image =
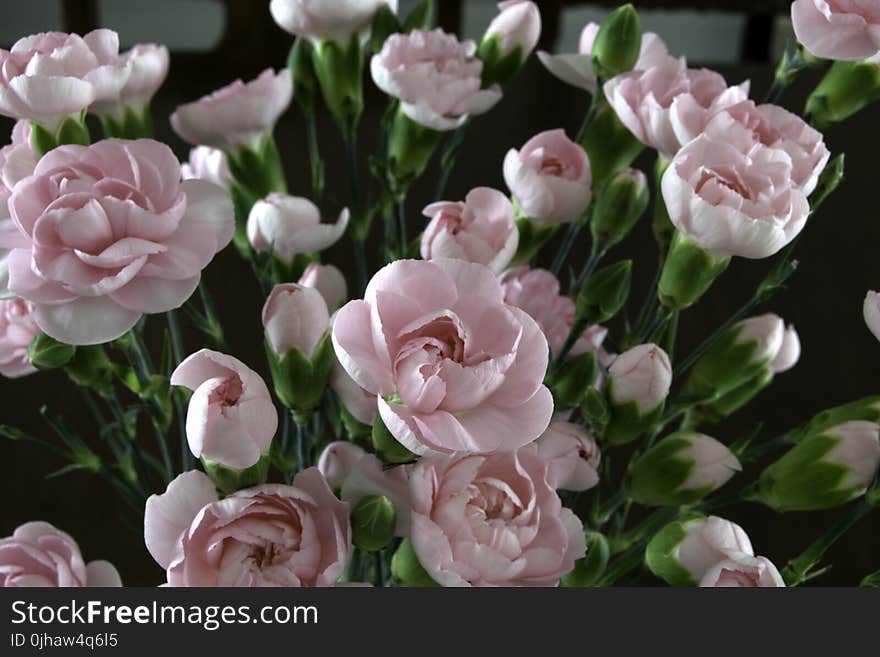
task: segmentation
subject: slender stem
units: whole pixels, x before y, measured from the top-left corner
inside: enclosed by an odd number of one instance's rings
[[[856,522],[874,508],[867,500],[863,499],[859,502],[851,506],[846,514],[815,541],[800,555],[789,562],[782,571],[782,576],[788,586],[797,586],[819,573],[811,573],[812,569],[821,559],[827,550],[853,526]]]
[[[174,407],[174,412],[178,419],[178,425],[182,471],[187,471],[193,468],[195,462],[189,447],[186,435],[186,420],[183,405],[178,394],[173,389],[171,395]],[[166,315],[171,341],[172,352],[175,368],[183,359],[183,342],[178,319],[175,310],[170,310]]]
[[[588,259],[581,270],[574,284],[574,292],[577,294],[595,270],[599,262],[605,254],[605,250],[596,248],[595,244]]]
[[[210,326],[212,332],[210,336],[215,343],[216,348],[226,351],[226,344],[221,323],[212,298],[203,277],[200,281],[199,286],[199,294],[204,309],[205,317]]]
[[[604,99],[604,94],[602,90],[602,84],[600,80],[597,86],[597,90],[592,96],[590,105],[587,113],[583,121],[576,134],[575,142],[582,143],[588,129],[598,113],[599,108]]]
[[[554,259],[550,270],[557,278],[574,245],[581,230],[587,222],[585,221],[575,221],[569,225],[562,244]]]
[[[642,303],[635,325],[635,335],[642,335],[651,316],[656,310],[656,304],[659,303],[657,292],[663,269],[662,258],[658,263],[655,274],[646,296]]]
[[[363,216],[360,182],[357,136],[357,124],[352,124],[344,133],[344,137],[347,163],[349,171],[349,180],[351,199],[352,225],[357,228],[367,219]],[[367,271],[365,245],[366,235],[355,234],[353,241],[357,279],[357,287],[356,292],[358,296],[363,293],[367,283]]]
[[[408,247],[408,243],[406,221],[406,197],[404,194],[398,201],[396,208],[397,209],[398,247],[398,257],[403,258],[407,257]]]
[[[765,456],[785,447],[793,444],[794,442],[789,434],[785,434],[761,444],[751,447],[738,457],[741,462],[745,464],[758,461]]]
[[[680,316],[680,312],[678,310],[674,310],[669,322],[668,332],[666,337],[665,348],[670,360],[674,360],[675,345],[677,340],[678,329]]]
[[[441,157],[441,170],[434,198],[437,202],[443,200],[449,177],[454,166],[467,129],[466,123],[456,130],[446,144]]]
[[[361,297],[366,287],[368,274],[367,269],[365,246],[365,240],[355,239],[353,241],[355,265],[356,270],[357,282],[356,296]]]
[[[306,112],[306,129],[309,159],[311,168],[313,202],[320,205],[323,196],[324,188],[324,164],[321,158],[317,134],[318,135],[315,112]]]

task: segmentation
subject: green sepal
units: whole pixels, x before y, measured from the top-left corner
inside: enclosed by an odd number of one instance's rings
[[[386,4],[382,4],[374,17],[370,37],[370,48],[372,52],[376,53],[380,52],[386,40],[393,34],[403,32],[404,29],[395,12]]]
[[[630,293],[632,265],[632,260],[623,260],[606,267],[595,272],[583,285],[578,293],[576,301],[576,314],[575,323],[590,325],[605,322],[617,315],[623,307]]]
[[[863,495],[867,491],[865,487],[843,485],[850,471],[845,464],[824,460],[825,455],[835,448],[841,439],[835,435],[819,434],[804,439],[764,470],[757,482],[745,494],[747,498],[758,501],[780,512],[829,509],[846,503]]]
[[[716,423],[738,411],[772,383],[774,377],[774,373],[768,362],[758,374],[740,385],[725,393],[714,401],[699,407],[699,411],[702,419],[707,422]]]
[[[353,34],[348,43],[343,44],[331,39],[325,39],[318,42],[312,52],[313,67],[326,105],[331,114],[342,129],[348,134],[357,123],[363,111],[363,84],[364,52],[359,34]]]
[[[797,443],[810,436],[821,434],[832,428],[851,421],[864,421],[880,423],[880,396],[870,396],[842,405],[824,410],[800,427],[790,432],[790,436],[793,442]]]
[[[76,352],[71,360],[64,367],[65,371],[73,382],[79,386],[89,388],[104,396],[112,395],[113,387],[113,378],[112,365],[102,345],[95,346],[81,346],[76,348]]]
[[[501,38],[496,34],[492,34],[483,39],[476,52],[476,57],[483,62],[482,81],[482,88],[485,89],[497,84],[501,86],[507,85],[516,75],[522,66],[525,59],[523,55],[522,47],[518,45],[507,53],[502,53]]]
[[[705,516],[697,516],[686,520],[678,520],[668,524],[650,539],[646,547],[645,556],[645,563],[652,573],[674,587],[691,587],[699,585],[691,574],[681,563],[676,554],[677,548],[688,535],[688,525],[695,522],[701,522],[705,521]]]
[[[281,356],[275,353],[267,338],[264,343],[276,394],[285,406],[297,415],[307,415],[319,405],[334,361],[332,342],[328,333],[319,342],[310,359],[300,349],[291,349]]]
[[[149,106],[138,109],[131,107],[125,107],[121,116],[105,115],[101,117],[101,121],[104,137],[108,138],[131,139],[152,138],[154,134],[154,128]]]
[[[880,64],[869,62],[836,61],[831,66],[823,79],[810,95],[806,104],[805,113],[810,123],[820,129],[825,129],[832,124],[842,122],[872,103],[880,99]]]
[[[393,118],[390,130],[388,156],[389,173],[394,178],[391,182],[392,191],[406,188],[415,180],[421,176],[443,136],[443,133],[421,125],[409,118],[402,109],[398,109]]]
[[[610,420],[610,409],[605,395],[594,387],[587,388],[585,397],[581,407],[581,412],[583,416],[587,421],[592,429],[600,436],[604,435],[605,428]]]
[[[612,108],[605,103],[599,110],[588,127],[581,142],[589,157],[594,188],[598,188],[606,180],[616,173],[629,167],[639,154],[643,151],[644,147],[620,121]]]
[[[610,412],[610,417],[604,431],[603,438],[606,443],[613,445],[625,444],[652,429],[659,423],[663,415],[665,404],[662,402],[652,409],[644,413],[640,413],[636,402],[632,400],[624,404],[616,405],[613,401],[609,404]],[[613,381],[610,376],[606,387],[608,399],[613,400],[611,389],[613,385]]]
[[[694,460],[681,454],[692,445],[683,433],[673,433],[660,441],[631,464],[624,481],[625,492],[635,502],[648,506],[679,506],[695,503],[714,490],[712,485],[694,489],[680,489],[697,464]]]
[[[394,553],[391,562],[391,568],[392,576],[404,587],[435,587],[439,586],[428,574],[420,563],[409,538],[405,538]]]
[[[433,0],[421,0],[410,12],[403,22],[403,31],[408,33],[416,29],[427,30],[431,28],[433,24],[434,10],[434,4]]]
[[[292,78],[294,94],[293,99],[303,110],[307,114],[315,113],[319,85],[313,63],[313,46],[307,38],[297,37],[288,55],[287,66]]]
[[[514,202],[516,217],[515,221],[519,232],[519,241],[517,251],[511,262],[511,266],[529,263],[538,253],[543,246],[559,231],[559,225],[544,225],[536,223],[521,214],[518,205]]]
[[[371,434],[371,442],[374,448],[384,462],[395,464],[410,462],[415,460],[416,456],[400,443],[387,428],[378,412],[373,424]]]
[[[207,460],[203,457],[201,461],[205,471],[219,490],[227,494],[266,483],[268,479],[268,471],[271,459],[269,452],[265,452],[253,466],[242,470],[233,469],[219,463]]]
[[[573,408],[579,407],[586,397],[588,389],[594,385],[598,377],[599,371],[599,364],[594,352],[586,352],[567,359],[560,368],[547,383],[554,400],[554,407],[558,409]]]
[[[728,266],[730,262],[730,257],[720,257],[710,254],[680,232],[676,231],[660,277],[658,295],[660,302],[670,310],[682,310],[696,303]]]
[[[50,370],[63,367],[71,361],[76,353],[78,347],[60,342],[43,333],[39,333],[30,341],[27,351],[28,358],[32,366],[39,370]]]
[[[54,133],[36,122],[31,121],[31,145],[40,157],[59,146],[71,144],[76,145],[89,145],[91,140],[88,128],[85,123],[85,110],[76,115],[72,115],[64,118]]]
[[[607,540],[603,534],[593,531],[585,531],[586,555],[575,562],[575,567],[571,572],[563,576],[561,580],[561,587],[588,587],[596,585],[606,570],[610,556],[610,547]]]
[[[622,241],[630,232],[647,208],[650,198],[647,184],[640,185],[629,171],[624,170],[609,178],[597,193],[590,222],[590,228],[594,244],[602,245],[602,250],[606,250]],[[643,181],[643,177],[638,178]]]
[[[388,497],[381,495],[370,495],[360,500],[351,512],[352,542],[358,548],[369,552],[373,552],[383,549],[389,545],[394,536],[396,520],[396,512],[392,502]]]

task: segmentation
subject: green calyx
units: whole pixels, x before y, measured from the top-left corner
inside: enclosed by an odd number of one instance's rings
[[[586,553],[584,557],[576,561],[574,569],[569,573],[563,576],[561,580],[561,587],[589,587],[597,584],[606,570],[610,556],[610,548],[606,537],[601,533],[593,531],[585,531]]]
[[[594,188],[597,188],[613,175],[629,167],[639,154],[643,151],[644,147],[620,121],[615,112],[609,105],[603,104],[588,127],[581,142],[589,157]]]
[[[268,340],[265,341],[265,347],[276,394],[285,406],[296,414],[307,415],[319,405],[334,361],[333,347],[328,333],[318,344],[310,358],[298,349],[292,349],[282,355],[276,354]]]
[[[645,563],[653,574],[667,582],[670,586],[681,587],[690,587],[698,584],[690,573],[681,563],[678,557],[678,547],[687,536],[689,525],[705,521],[705,517],[698,516],[690,519],[676,521],[667,525],[651,538],[647,545],[645,553]]]
[[[595,69],[600,79],[606,80],[617,75],[631,71],[637,62],[641,46],[642,37],[640,20],[637,12],[631,3],[618,8],[603,21],[596,36],[592,50],[592,55]]]
[[[154,133],[152,117],[148,105],[141,108],[125,107],[121,116],[105,115],[100,118],[105,138],[135,139],[152,138]]]
[[[402,587],[437,587],[438,585],[428,574],[419,561],[410,539],[405,538],[392,556],[391,567],[392,575]]]
[[[553,396],[556,409],[577,408],[586,398],[587,392],[596,382],[599,372],[599,365],[595,353],[591,352],[586,352],[567,359],[557,372],[550,379],[547,383]]]
[[[89,145],[91,140],[88,128],[85,122],[85,110],[76,115],[65,117],[54,132],[31,120],[31,144],[34,150],[41,156],[62,145]]]
[[[415,460],[416,456],[400,443],[387,428],[378,412],[372,426],[371,437],[372,445],[383,461],[394,464],[410,462]]]
[[[576,322],[587,326],[607,321],[617,315],[625,303],[630,292],[632,265],[632,260],[623,260],[606,267],[597,271],[583,284],[576,298]]]
[[[658,289],[658,296],[661,303],[671,310],[682,310],[696,303],[711,286],[716,279],[730,264],[730,257],[717,257],[704,250],[693,241],[676,230],[662,271]]]
[[[363,83],[364,54],[359,35],[355,33],[346,45],[331,39],[325,39],[317,43],[312,50],[312,61],[314,72],[322,92],[325,103],[331,114],[347,135],[354,124],[356,125],[363,111]]]
[[[421,175],[427,166],[442,137],[442,133],[419,124],[411,119],[399,108],[395,114],[391,124],[388,155],[390,173],[394,178],[395,186],[405,188]]]
[[[842,122],[872,103],[880,99],[880,64],[869,62],[859,62],[837,61],[832,64],[824,78],[810,95],[806,104],[805,113],[811,123],[820,129],[825,129],[832,124]]]
[[[637,403],[632,400],[622,404],[609,403],[610,416],[603,435],[604,442],[613,445],[625,444],[654,428],[660,422],[666,404],[660,403],[654,408],[643,413],[639,411]],[[612,392],[613,382],[610,378],[607,384],[607,394],[609,399],[613,400]]]
[[[483,62],[482,81],[482,88],[488,88],[497,84],[503,86],[508,84],[516,75],[520,69],[525,59],[522,48],[518,46],[506,53],[502,50],[500,35],[492,34],[483,39],[476,52],[476,57]]]
[[[696,466],[696,462],[684,453],[692,445],[686,433],[673,433],[659,442],[631,464],[624,483],[627,494],[633,501],[648,506],[678,506],[695,503],[704,497],[714,489],[711,485],[694,489],[685,489],[681,488]]]
[[[512,266],[529,263],[538,253],[541,249],[559,230],[559,225],[543,225],[535,222],[521,214],[520,208],[514,199],[514,205],[516,216],[515,220],[519,233],[519,241],[517,251],[511,263]]]
[[[219,490],[227,494],[265,483],[268,478],[268,472],[270,461],[270,456],[268,452],[261,455],[257,463],[250,467],[242,470],[231,468],[219,463],[202,458],[201,461],[205,471]]]

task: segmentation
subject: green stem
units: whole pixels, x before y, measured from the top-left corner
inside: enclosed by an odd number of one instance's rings
[[[684,375],[720,338],[738,322],[761,302],[755,297],[753,297],[732,314],[728,319],[709,336],[690,354],[676,367],[673,375],[673,379],[677,379]]]
[[[408,243],[406,221],[406,196],[404,195],[398,200],[397,207],[398,248],[397,250],[399,258],[406,258],[408,250]]]
[[[573,247],[580,232],[587,222],[585,221],[576,221],[569,224],[561,246],[555,257],[550,270],[553,275],[558,277]]]
[[[186,424],[185,411],[179,395],[172,391],[171,395],[175,413],[178,419],[178,425],[181,454],[181,463],[182,471],[188,471],[194,467],[195,461],[189,447],[186,435]],[[178,319],[175,310],[170,310],[166,315],[171,341],[171,348],[175,367],[183,361],[183,342]]]
[[[204,310],[205,316],[212,329],[212,333],[211,337],[217,348],[223,351],[227,349],[223,330],[212,298],[203,277],[199,284],[199,291],[200,297]]]
[[[460,148],[464,141],[467,125],[465,124],[456,130],[446,144],[441,157],[441,170],[434,198],[435,202],[443,199],[451,172],[454,167]]]
[[[856,522],[874,508],[867,500],[863,499],[857,503],[851,506],[846,514],[815,541],[799,556],[789,561],[782,571],[783,578],[788,586],[794,587],[825,571],[813,571],[828,549],[852,527]]]
[[[311,169],[313,202],[320,206],[323,195],[325,170],[323,162],[320,155],[316,117],[315,112],[306,112],[306,129],[309,158]]]
[[[604,99],[604,94],[602,88],[602,81],[597,81],[597,90],[592,96],[590,106],[578,131],[575,138],[575,142],[582,143],[588,129],[595,118]]]

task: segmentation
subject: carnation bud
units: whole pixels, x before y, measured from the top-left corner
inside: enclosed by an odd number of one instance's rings
[[[594,188],[597,188],[612,175],[629,167],[639,154],[644,150],[644,146],[620,121],[612,107],[606,106],[599,110],[584,135],[581,144],[589,155]]]
[[[329,333],[329,315],[323,298],[317,290],[296,284],[282,284],[274,287],[264,306],[262,316],[266,337],[266,350],[277,395],[286,406],[297,413],[307,413],[317,406],[325,388],[334,360],[333,350]]]
[[[391,563],[391,574],[403,587],[437,587],[437,583],[432,580],[419,561],[409,538],[405,538],[394,553]]]
[[[745,532],[737,524],[721,518],[697,516],[693,518],[678,520],[667,525],[650,540],[646,547],[645,562],[651,572],[674,587],[697,586],[707,571],[719,562],[726,559],[728,550],[752,555],[752,544]]]
[[[317,467],[329,485],[333,489],[340,489],[343,485],[357,462],[366,455],[365,450],[352,442],[344,441],[336,441],[327,445],[322,452],[317,463]]]
[[[416,458],[414,454],[404,447],[391,433],[387,428],[382,419],[380,414],[377,414],[372,427],[371,439],[372,444],[377,453],[381,456],[382,460],[388,463],[403,463],[412,461]]]
[[[589,389],[595,384],[599,373],[599,366],[595,352],[586,352],[567,359],[557,373],[553,376],[549,386],[554,398],[554,404],[557,409],[576,408],[583,402]]]
[[[202,458],[201,461],[205,471],[219,490],[226,494],[265,483],[268,478],[268,471],[270,463],[270,456],[268,452],[262,455],[256,464],[248,468],[241,470],[234,469],[217,462]]]
[[[865,298],[863,306],[863,312],[865,323],[873,335],[880,341],[880,294],[874,291],[869,291]]]
[[[607,181],[597,196],[593,210],[590,226],[594,243],[603,245],[600,250],[607,249],[623,240],[629,233],[647,208],[650,197],[645,174],[635,169],[627,169],[618,173]]]
[[[653,344],[643,344],[632,348],[619,356],[610,367],[607,383],[607,390],[610,401],[611,417],[604,434],[606,440],[612,444],[620,444],[630,441],[656,424],[661,418],[672,380],[672,367],[668,356],[663,349]]]
[[[663,305],[673,310],[682,310],[694,304],[711,286],[717,277],[726,269],[730,262],[730,257],[717,257],[704,250],[692,240],[676,230],[662,271],[658,289],[658,297]]]
[[[313,63],[313,46],[307,38],[297,37],[289,53],[287,65],[293,80],[293,98],[300,106],[307,115],[314,113],[318,90],[318,84]]]
[[[786,332],[783,320],[774,314],[766,314],[741,321],[720,338],[696,363],[682,389],[682,395],[705,401],[715,400],[760,375],[764,369],[770,367],[784,345]]]
[[[505,85],[510,82],[537,44],[541,33],[541,17],[539,8],[534,2],[523,0],[507,0],[499,4],[500,12],[489,25],[476,53],[483,62],[482,87],[487,88],[495,84]]]
[[[65,371],[72,381],[79,386],[90,388],[104,395],[112,393],[114,378],[111,363],[102,345],[77,347],[74,356],[64,367]]]
[[[795,510],[807,511],[831,508],[843,504],[863,495],[874,479],[880,465],[880,424],[867,421],[850,421],[802,439],[784,455],[765,469],[749,496],[780,512]]]
[[[629,497],[638,503],[650,506],[665,505],[676,506],[694,503],[725,484],[741,467],[739,461],[727,447],[711,437],[698,433],[682,431],[671,434],[656,444],[631,465],[626,478],[625,488]]]
[[[833,123],[842,122],[868,105],[880,99],[880,65],[872,61],[856,62],[836,61],[831,66],[823,79],[810,95],[807,101],[805,112],[811,124],[822,130]]]
[[[562,587],[587,587],[596,585],[607,568],[610,555],[610,548],[607,540],[603,534],[593,531],[585,531],[586,555],[575,562],[575,568],[570,572],[562,577],[561,582]]]
[[[782,344],[774,359],[770,362],[770,367],[775,375],[792,369],[799,360],[801,352],[801,345],[798,333],[793,325],[788,325],[783,336]]]
[[[592,54],[595,69],[600,79],[605,80],[615,76],[632,70],[638,59],[641,46],[642,34],[640,20],[637,12],[631,3],[620,7],[610,14],[601,24],[593,45]]]
[[[582,323],[587,326],[602,323],[612,318],[620,311],[629,295],[631,279],[632,260],[624,260],[604,268],[594,273],[584,284],[579,291],[576,301],[576,323]]]
[[[834,427],[848,422],[857,421],[880,423],[880,396],[871,396],[820,412],[805,424],[789,433],[792,442],[797,443],[810,436],[822,433]]]
[[[41,333],[32,339],[28,346],[27,355],[32,365],[39,370],[48,370],[63,367],[72,361],[78,347],[59,342],[45,334]]]
[[[390,499],[383,495],[371,495],[363,498],[354,508],[351,514],[352,538],[354,545],[365,551],[377,551],[383,549],[390,543],[394,536],[396,517],[395,509]]]

